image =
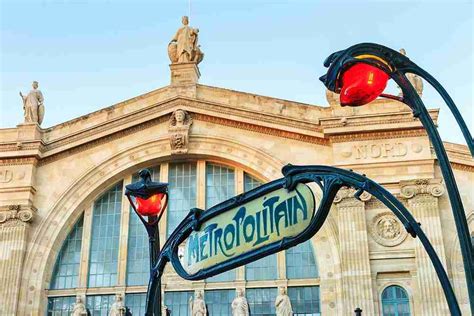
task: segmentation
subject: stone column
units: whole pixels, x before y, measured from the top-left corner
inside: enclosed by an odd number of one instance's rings
[[[0,208],[0,285],[0,308],[3,315],[17,315],[17,305],[20,288],[22,269],[27,243],[27,236],[29,223],[33,217],[34,211],[31,207],[16,205],[4,206]]]
[[[342,188],[338,193],[334,201],[338,210],[338,220],[341,261],[343,309],[342,314],[347,315],[352,315],[355,308],[359,307],[368,315],[375,314],[368,244],[368,238],[365,214],[365,202],[371,198],[371,194],[363,193],[359,202],[354,196],[355,190]]]
[[[401,197],[407,200],[407,208],[421,225],[421,227],[429,239],[441,261],[446,269],[446,260],[442,232],[441,221],[439,212],[438,199],[444,192],[444,188],[438,179],[423,179],[412,181],[399,183],[401,187],[400,192]],[[415,245],[415,251],[417,271],[416,276],[419,294],[414,296],[420,299],[415,302],[415,315],[448,315],[449,313],[444,294],[435,271],[427,253],[420,242],[416,240]]]

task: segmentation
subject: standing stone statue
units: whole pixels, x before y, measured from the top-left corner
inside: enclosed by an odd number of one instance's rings
[[[170,59],[172,63],[184,63],[193,62],[198,63],[202,61],[204,55],[200,49],[200,47],[198,44],[198,37],[199,29],[195,29],[188,26],[189,20],[187,16],[183,16],[182,19],[183,26],[177,31],[175,35],[172,39],[168,46],[168,54]]]
[[[407,78],[413,86],[420,97],[422,96],[423,90],[423,81],[420,77],[415,74],[411,73],[406,73],[406,76]],[[403,55],[406,56],[406,52],[403,48],[398,51]],[[403,96],[403,92],[401,90],[399,86],[398,88],[400,91],[399,96]]]
[[[73,307],[73,310],[72,315],[75,316],[81,316],[88,315],[87,310],[82,300],[81,296],[77,295],[79,296],[76,296],[76,301]]]
[[[205,302],[203,298],[203,292],[199,290],[195,291],[195,297],[194,301],[191,296],[189,299],[189,303],[188,301],[191,316],[206,316],[207,314],[207,310]]]
[[[109,312],[109,316],[124,316],[126,312],[126,309],[124,304],[122,295],[120,294],[116,294],[115,298],[115,302],[112,305]]]
[[[275,300],[276,316],[292,316],[293,314],[292,308],[289,296],[286,293],[286,289],[283,287],[279,287],[279,294]]]
[[[38,90],[38,81],[33,81],[32,85],[33,89],[25,97],[21,92],[19,93],[22,98],[23,102],[24,116],[24,123],[36,123],[41,124],[43,120],[44,116],[44,104],[43,106],[44,99],[42,94],[40,90]]]
[[[238,288],[236,291],[236,296],[231,305],[232,311],[232,316],[249,316],[249,308],[247,300],[244,296],[244,293],[242,288]]]

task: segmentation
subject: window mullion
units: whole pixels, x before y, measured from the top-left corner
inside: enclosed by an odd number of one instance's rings
[[[167,233],[167,227],[168,215],[169,207],[163,214],[159,224],[159,229],[161,245],[160,246],[162,247],[166,239]],[[169,183],[169,164],[167,163],[162,163],[160,166],[160,177],[159,181],[162,182]]]
[[[240,168],[235,168],[235,195],[240,194],[244,192],[244,171]],[[239,281],[245,280],[245,267],[244,265],[239,267],[236,270],[236,280]]]
[[[91,205],[85,209],[84,213],[83,230],[82,236],[81,255],[81,259],[80,263],[79,272],[78,288],[81,289],[81,288],[85,291],[86,286],[87,288],[89,262],[91,241],[92,231],[92,224],[94,203],[91,203]]]
[[[117,286],[125,286],[126,282],[127,254],[128,256],[128,242],[130,215],[130,205],[128,200],[124,193],[122,194],[121,205],[121,216],[119,242],[118,264],[118,268],[117,272],[118,278]],[[123,188],[122,192],[125,192],[125,186],[132,182],[132,176],[130,175],[123,180]]]
[[[199,160],[197,163],[197,192],[196,203],[197,208],[205,209],[206,207],[206,162],[203,160]]]

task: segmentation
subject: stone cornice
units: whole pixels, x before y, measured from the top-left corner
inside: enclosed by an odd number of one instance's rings
[[[0,158],[0,166],[4,166],[23,165],[31,165],[29,164],[36,165],[38,162],[38,158],[36,157],[17,157],[15,158]]]
[[[15,226],[19,224],[31,222],[37,210],[32,207],[25,206],[21,205],[9,205],[7,206],[0,206],[0,227],[4,226],[7,227],[11,226]]]
[[[328,146],[329,142],[327,139],[293,132],[281,130],[253,124],[231,120],[228,119],[199,114],[194,114],[192,117],[199,121],[211,122],[216,124],[242,129],[259,133],[263,134],[272,135],[284,138],[292,139],[305,142],[323,145]]]
[[[360,132],[350,133],[332,136],[330,138],[331,143],[337,143],[357,141],[364,140],[392,139],[398,138],[417,137],[427,136],[426,132],[423,128],[418,128],[419,129],[397,130],[380,131],[370,132]]]
[[[406,199],[410,199],[418,195],[430,195],[434,197],[439,197],[443,194],[445,190],[442,184],[440,179],[415,179],[417,180],[405,181],[400,181],[400,197]]]

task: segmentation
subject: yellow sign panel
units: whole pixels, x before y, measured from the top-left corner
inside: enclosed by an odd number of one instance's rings
[[[208,268],[231,259],[242,254],[250,252],[269,244],[279,241],[286,237],[294,237],[303,231],[309,224],[314,214],[315,202],[313,194],[310,188],[304,184],[300,183],[290,192],[283,188],[273,191],[242,205],[229,210],[203,223],[200,230],[192,232],[186,243],[181,261],[183,267],[188,274],[194,274],[203,269]]]

